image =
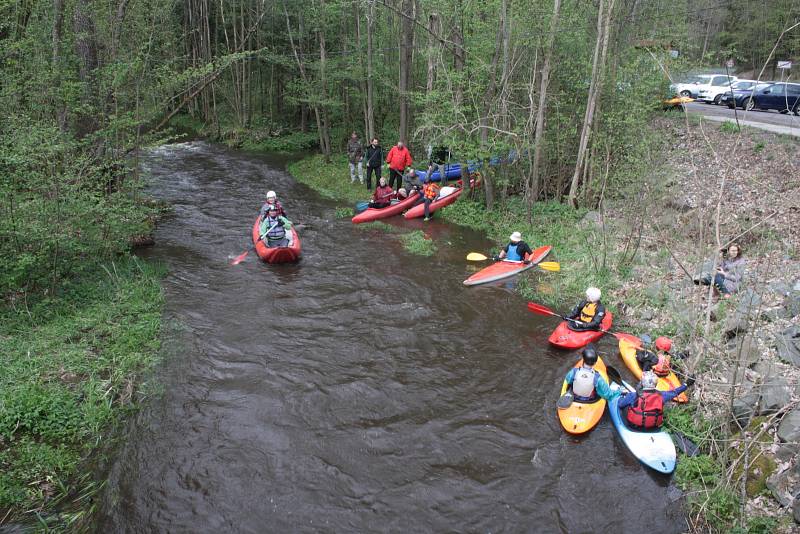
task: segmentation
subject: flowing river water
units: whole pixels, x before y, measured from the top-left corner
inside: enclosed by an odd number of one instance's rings
[[[335,205],[289,177],[284,158],[235,152],[199,141],[160,148],[146,155],[143,165],[153,179],[152,193],[174,205],[174,212],[158,225],[156,245],[143,254],[170,267],[165,283],[168,355],[155,377],[163,390],[151,396],[124,431],[100,505],[98,532],[154,532],[679,532],[685,529],[679,492],[670,479],[647,471],[626,451],[607,417],[590,434],[577,439],[562,432],[554,412],[561,381],[578,356],[548,347],[547,337],[557,320],[529,314],[521,297],[503,286],[467,288],[460,283],[472,272],[463,259],[469,250],[486,251],[490,245],[480,234],[436,220],[424,226],[440,249],[431,259],[408,254],[391,233],[362,229],[334,216]],[[267,189],[277,189],[291,219],[306,226],[301,233],[304,254],[300,264],[268,266],[253,255],[239,266],[230,266],[227,259],[248,247],[251,223]],[[612,363],[622,368],[612,338],[599,344]],[[395,223],[422,229],[422,221]],[[529,270],[533,277],[554,276]]]

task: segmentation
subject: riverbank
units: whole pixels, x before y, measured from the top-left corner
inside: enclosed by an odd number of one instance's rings
[[[691,355],[683,364],[698,376],[689,407],[670,410],[666,424],[692,438],[700,448],[700,456],[680,458],[676,481],[686,494],[690,528],[694,531],[728,531],[737,526],[744,532],[791,532],[793,507],[797,509],[796,455],[797,425],[792,423],[800,391],[797,360],[787,361],[793,328],[797,328],[800,294],[796,219],[797,185],[779,177],[797,176],[796,142],[761,132],[734,132],[679,116],[655,121],[647,165],[607,194],[601,211],[575,211],[557,203],[534,204],[531,225],[521,199],[513,197],[490,213],[478,198],[461,200],[436,215],[453,223],[484,229],[491,240],[502,244],[513,230],[521,231],[531,245],[551,244],[563,271],[531,285],[524,276],[517,286],[525,298],[559,307],[569,306],[590,283],[603,288],[605,305],[617,315],[617,328],[637,334],[667,335]],[[717,233],[723,245],[734,238],[744,246],[749,260],[747,289],[730,300],[715,302],[691,280],[714,255]],[[344,157],[327,164],[317,155],[289,166],[295,178],[348,207],[367,196],[361,185],[350,185]]]
[[[91,512],[98,483],[93,476],[93,467],[108,447],[108,437],[116,426],[135,409],[142,381],[159,357],[162,299],[160,283],[164,270],[130,256],[104,263],[79,278],[66,282],[60,295],[42,298],[36,302],[12,301],[0,311],[0,319],[4,366],[0,381],[0,524],[34,520],[55,528],[77,528]]]

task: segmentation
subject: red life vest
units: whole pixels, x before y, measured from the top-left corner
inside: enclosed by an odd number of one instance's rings
[[[644,429],[655,429],[660,427],[663,422],[663,398],[660,392],[653,390],[638,392],[636,402],[628,408],[626,416],[628,423],[634,427]]]

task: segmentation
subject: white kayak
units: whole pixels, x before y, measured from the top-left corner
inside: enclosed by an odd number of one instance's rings
[[[624,416],[617,405],[621,397],[615,397],[609,404],[609,411],[612,421],[622,440],[634,456],[645,465],[661,473],[668,474],[672,473],[676,468],[677,458],[675,446],[669,434],[663,430],[650,432],[634,430],[627,426],[624,420]],[[611,383],[611,389],[622,389],[617,383]],[[628,389],[633,390],[626,382],[622,382]]]

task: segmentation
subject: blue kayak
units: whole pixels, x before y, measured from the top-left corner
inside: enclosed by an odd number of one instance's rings
[[[445,165],[445,175],[448,180],[460,178],[462,165],[459,163]],[[432,181],[441,181],[441,174],[439,170],[432,173],[431,178]],[[417,170],[416,173],[420,180],[424,180],[427,175],[427,170]]]
[[[609,402],[609,411],[612,421],[622,440],[630,451],[641,463],[660,473],[669,474],[675,470],[677,461],[675,445],[667,432],[663,430],[649,432],[634,430],[627,426],[618,405],[620,397],[616,397]],[[617,383],[611,383],[611,389],[622,389]],[[630,390],[634,389],[626,383],[622,382]]]

